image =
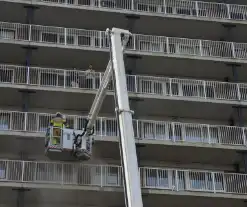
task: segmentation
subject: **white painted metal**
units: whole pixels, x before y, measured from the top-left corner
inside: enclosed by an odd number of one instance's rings
[[[241,5],[210,2],[199,1],[179,0],[122,0],[118,1],[114,0],[97,1],[93,0],[83,0],[79,1],[73,0],[67,0],[63,1],[59,0],[48,0],[44,1],[40,0],[14,0],[14,1],[27,3],[39,5],[39,4],[43,5],[52,6],[55,4],[59,6],[70,8],[76,8],[101,10],[103,7],[104,11],[113,11],[123,13],[130,13],[135,14],[167,17],[174,18],[187,18],[199,20],[226,22],[243,23],[244,25],[247,18],[246,14],[247,12],[247,5]],[[11,0],[3,0],[9,2],[14,2]]]
[[[9,186],[16,186],[16,184],[21,183],[28,185],[39,188],[39,184],[46,188],[53,188],[66,189],[66,186],[76,189],[87,187],[93,187],[97,186],[102,187],[122,187],[123,185],[122,167],[115,165],[91,165],[78,163],[30,161],[8,160],[0,160],[0,185],[6,186],[6,181]],[[140,167],[141,187],[144,189],[157,189],[153,193],[169,194],[173,191],[180,192],[207,193],[206,196],[213,197],[218,196],[222,197],[221,193],[231,195],[229,194],[247,195],[246,183],[247,175],[238,173],[227,173],[219,171],[187,169],[167,168],[162,167],[158,168],[148,167]],[[214,193],[216,194],[208,194],[208,192]],[[104,188],[100,188],[99,190],[104,190]]]
[[[83,160],[89,160],[92,154],[92,141],[91,137],[81,137],[80,149],[75,149],[74,144],[75,134],[82,134],[83,131],[74,129],[55,127],[49,127],[46,134],[45,145],[45,155],[51,159],[58,160],[79,160],[77,159]],[[61,141],[57,144],[53,144],[52,139],[56,138]],[[73,155],[77,155],[78,156],[73,156]]]
[[[228,42],[222,41],[215,41],[194,39],[171,37],[136,34],[132,34],[132,39],[126,48],[126,52],[131,54],[136,53],[142,55],[155,55],[168,57],[180,57],[194,59],[205,59],[219,61],[236,62],[247,63],[247,44],[243,43]],[[108,51],[109,46],[105,32],[101,31],[78,29],[58,27],[24,24],[0,22],[0,40],[5,42],[27,44],[31,42],[35,44],[48,46],[51,44],[61,47],[80,48],[84,50]],[[65,37],[70,41],[64,41]],[[80,38],[82,37],[88,37],[86,38]]]
[[[123,56],[123,49],[121,37],[122,34],[126,35],[130,35],[129,31],[125,31],[115,28],[113,28],[111,32],[111,38],[112,48],[111,46],[112,54],[112,59],[113,63],[114,75],[116,82],[116,95],[118,107],[117,110],[119,124],[120,138],[121,156],[123,168],[125,185],[125,190],[127,198],[126,201],[126,207],[143,207],[142,198],[140,180],[136,151],[133,126],[132,121],[132,112],[130,111],[126,79],[125,68]]]
[[[171,142],[175,145],[178,143],[197,143],[214,144],[208,147],[227,146],[246,146],[247,127],[241,127],[221,125],[215,125],[192,123],[186,123],[165,121],[161,121],[138,119],[140,120],[134,119],[133,124],[135,127],[135,137],[139,140],[149,140],[154,143]],[[28,112],[8,111],[0,110],[0,130],[11,133],[13,132],[18,133],[15,135],[24,136],[29,136],[26,132],[33,133],[37,133],[36,136],[43,136],[50,121],[54,114],[44,113]],[[107,137],[118,137],[118,129],[116,119],[108,117],[97,117],[95,128],[95,136],[101,137],[103,141]],[[82,130],[84,126],[82,123],[84,123],[87,117],[86,116],[70,115],[66,115],[68,121],[70,126],[77,130]]]
[[[144,95],[147,94],[149,98],[162,98],[166,99],[173,98],[187,99],[188,100],[209,102],[216,101],[219,103],[226,103],[231,104],[236,101],[242,101],[237,104],[247,104],[247,84],[245,83],[222,82],[218,81],[210,81],[191,79],[185,79],[164,77],[137,75],[126,75],[127,81],[127,88],[130,93],[137,93],[139,96],[148,97]],[[10,65],[0,64],[0,68],[1,76],[0,83],[5,84],[9,84],[9,87],[23,87],[20,85],[27,85],[31,87],[40,86],[34,89],[41,90],[45,87],[45,90],[55,90],[53,89],[64,91],[64,89],[84,89],[91,90],[94,94],[96,89],[99,89],[100,83],[103,82],[105,78],[103,73],[95,72],[91,73],[92,82],[88,83],[86,80],[86,76],[87,72],[79,70],[72,70],[49,68],[29,67],[29,74],[27,74],[28,69],[24,66]],[[113,87],[108,87],[109,91],[111,91]]]
[[[126,78],[124,62],[123,58],[124,48],[128,41],[129,40],[130,32],[128,31],[116,28],[110,30],[105,31],[110,34],[111,47],[110,48],[112,56],[109,62],[101,84],[91,108],[89,113],[87,126],[85,126],[86,134],[83,136],[87,136],[92,133],[92,129],[99,112],[107,91],[107,86],[111,79],[112,73],[114,69],[114,73],[116,88],[116,93],[118,106],[117,111],[119,122],[120,140],[120,144],[121,156],[123,167],[125,192],[126,204],[127,207],[143,207],[140,182],[137,159],[133,127],[132,122],[132,115],[129,106]],[[124,38],[123,37],[124,41],[122,41],[122,34]]]

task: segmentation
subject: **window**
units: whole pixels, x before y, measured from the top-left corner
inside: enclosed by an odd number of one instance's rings
[[[165,123],[156,123],[155,126],[156,133],[155,134],[155,139],[160,140],[164,140],[168,139],[166,137],[166,132],[168,128],[167,128]]]
[[[87,46],[91,46],[91,37],[87,36],[78,36],[78,45]]]
[[[185,140],[189,142],[202,142],[203,140],[202,132],[200,127],[193,126],[187,125],[183,126],[185,127]]]
[[[183,94],[183,96],[192,97],[203,97],[203,86],[201,85],[195,84],[191,83],[193,84],[182,84],[181,86]]]
[[[75,128],[74,125],[74,118],[76,117],[71,116],[67,116],[67,120],[68,128],[70,128],[74,129]]]
[[[105,170],[105,184],[108,185],[112,186],[116,186],[120,185],[120,179],[119,175],[121,173],[119,173],[120,171],[118,167],[106,167]]]
[[[15,33],[16,31],[15,30],[7,29],[0,29],[0,38],[3,39],[15,39]]]
[[[116,6],[116,4],[114,0],[102,0],[101,1],[100,0],[101,4],[102,7],[111,8],[115,8]]]
[[[78,5],[82,5],[89,6],[91,5],[91,0],[78,0]]]
[[[114,120],[103,119],[102,122],[102,135],[105,136],[117,136],[118,132],[118,130],[117,123],[115,119]]]
[[[161,5],[152,5],[148,4],[138,3],[137,6],[137,10],[140,11],[151,12],[155,13],[160,12],[164,12],[164,7]]]
[[[117,136],[118,132],[118,128],[116,120],[105,120],[106,126],[106,135],[109,136]]]
[[[36,180],[38,181],[47,182],[58,183],[62,181],[62,176],[61,178],[62,172],[62,164],[52,163],[37,163],[36,170]]]
[[[230,18],[236,20],[245,20],[244,14],[239,12],[231,11],[230,14]]]
[[[184,190],[185,188],[185,173],[186,172],[182,171],[173,170],[172,175],[172,185],[173,187],[178,189],[179,190]]]
[[[4,68],[5,69],[0,69],[0,81],[3,83],[12,83],[14,80],[13,81],[14,77],[14,69],[10,69]]]
[[[241,100],[247,100],[247,85],[243,84],[239,84],[239,88],[241,96]]]
[[[6,119],[3,117],[1,117],[0,122],[0,130],[8,130],[10,127],[8,122],[9,122],[7,118]]]
[[[75,40],[74,36],[66,36],[67,42],[66,40],[66,44],[70,45],[74,45],[75,44]],[[59,43],[64,44],[65,44],[65,40],[64,35],[61,35],[59,38]]]
[[[161,47],[160,43],[152,42],[144,41],[140,41],[139,44],[140,50],[146,51],[150,51],[157,52],[161,51]]]
[[[155,138],[155,130],[154,125],[155,127],[154,123],[146,123],[148,122],[144,123],[146,122],[142,123],[142,138],[153,139]]]
[[[57,43],[58,41],[58,34],[50,33],[46,33],[42,32],[41,37],[42,38],[41,41],[44,42],[53,43]]]
[[[37,117],[39,123],[38,128],[37,130],[42,132],[46,132],[47,129],[49,125],[51,118],[51,116],[45,115],[39,115],[38,119]],[[35,123],[34,121],[33,124]]]
[[[74,4],[74,0],[59,0],[60,3],[67,4]]]
[[[174,123],[174,124],[169,125],[169,139],[171,140],[178,141],[182,141],[182,126],[179,124]]]
[[[195,45],[196,46],[184,44],[178,43],[176,45],[176,53],[187,55],[196,55],[200,54],[200,51],[199,46]]]
[[[173,12],[173,8],[170,6],[167,6],[165,7],[166,11],[167,14],[172,14]]]
[[[244,46],[240,47],[242,46],[237,47],[236,45],[235,48],[235,55],[237,58],[246,59],[247,57],[247,47],[244,47],[245,45]]]
[[[216,94],[215,95],[215,90],[214,86],[212,86],[206,85],[205,87],[206,97],[209,98],[215,98]]]
[[[208,15],[207,14],[207,10],[205,9],[200,9],[202,8],[198,9],[198,16],[203,17],[207,17]]]
[[[150,80],[141,80],[140,85],[140,91],[143,93],[152,93],[152,81]]]
[[[142,79],[140,82],[140,90],[142,93],[155,94],[163,94],[163,83],[158,81],[145,79]]]
[[[197,190],[211,190],[213,189],[212,180],[212,175],[211,173],[203,172],[188,172],[189,178],[189,184],[188,188],[190,189]]]
[[[163,169],[145,169],[146,173],[146,184],[147,186],[153,188],[151,187],[158,188],[169,188],[169,180],[168,171]]]
[[[186,8],[178,8],[176,9],[177,13],[177,14],[184,15],[191,15],[193,12],[193,10]]]
[[[219,137],[220,132],[218,127],[214,127],[212,126],[210,127],[209,128],[210,138],[210,142],[213,143],[219,143],[220,139],[219,141],[220,138]]]
[[[179,91],[179,84],[177,83],[166,83],[166,91],[167,89],[166,93],[170,95],[178,96],[180,94]]]
[[[2,167],[1,165],[0,170],[0,180],[7,178],[6,177],[6,171],[5,167]]]

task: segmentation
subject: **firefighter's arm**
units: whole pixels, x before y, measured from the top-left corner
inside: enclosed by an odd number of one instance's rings
[[[50,126],[53,126],[54,124],[54,120],[51,120],[50,122]]]
[[[69,128],[69,123],[68,125],[67,120],[64,120],[63,123],[66,128]]]

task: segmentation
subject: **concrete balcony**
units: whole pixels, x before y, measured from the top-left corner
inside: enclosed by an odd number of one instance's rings
[[[215,41],[156,36],[143,35],[135,34],[131,39],[127,47],[126,53],[128,57],[135,57],[136,65],[135,72],[145,74],[164,74],[213,78],[217,78],[221,79],[226,76],[229,76],[229,69],[232,69],[225,64],[244,64],[238,69],[240,80],[246,80],[247,44],[241,43]],[[88,67],[89,62],[93,64],[95,68],[102,68],[102,65],[106,65],[109,59],[108,50],[108,40],[104,32],[98,31],[56,27],[9,23],[0,23],[1,37],[0,42],[9,44],[2,44],[1,56],[0,61],[12,63],[22,63],[25,59],[26,51],[19,46],[32,47],[34,51],[32,55],[31,64],[48,65],[58,67],[72,67],[77,67]],[[180,69],[183,64],[183,70]],[[127,68],[129,67],[127,60]]]
[[[247,128],[215,125],[208,125],[202,124],[147,120],[137,120],[133,120],[134,132],[137,144],[140,144],[145,147],[139,148],[140,156],[141,160],[150,160],[172,162],[197,163],[197,162],[215,165],[231,165],[241,161],[241,154],[238,154],[239,151],[246,151],[246,144]],[[42,113],[1,111],[0,116],[0,147],[1,157],[11,156],[16,158],[20,152],[25,152],[30,159],[46,159],[44,155],[44,141],[46,130],[53,115]],[[108,158],[115,160],[119,160],[118,135],[118,129],[116,120],[112,118],[98,118],[95,127],[95,138],[96,142],[93,151],[93,160]],[[78,129],[82,129],[87,117],[72,115],[67,115],[68,122],[71,128]]]
[[[4,187],[17,187],[33,189],[54,189],[54,192],[58,192],[55,190],[79,190],[91,192],[92,194],[96,195],[102,192],[108,192],[108,194],[112,194],[113,197],[121,192],[122,192],[122,170],[120,166],[108,165],[90,165],[74,163],[50,162],[16,161],[10,160],[0,160],[0,167],[1,172],[0,177],[0,185]],[[206,197],[217,198],[240,199],[245,199],[247,192],[246,175],[242,174],[226,173],[218,171],[191,170],[187,169],[160,168],[144,167],[140,167],[140,172],[141,186],[144,194],[151,196],[166,195]],[[95,196],[90,197],[94,198]]]
[[[131,107],[134,110],[137,117],[160,117],[162,120],[164,116],[172,116],[183,117],[193,119],[205,119],[221,121],[225,124],[234,113],[233,107],[238,105],[247,106],[247,85],[243,83],[237,83],[197,80],[193,79],[183,79],[164,77],[127,75],[127,83]],[[28,90],[34,93],[30,93],[30,108],[47,108],[55,110],[82,111],[88,113],[92,103],[94,95],[99,87],[103,74],[98,72],[88,73],[84,71],[49,68],[30,67],[11,65],[2,65],[0,67],[1,78],[0,79],[0,92],[6,97],[0,100],[0,105],[5,106],[7,105],[17,109],[22,105],[23,98],[18,90]],[[102,109],[102,113],[106,115],[114,114],[113,87],[110,83],[108,94]],[[247,119],[246,111],[243,111],[243,118]],[[204,110],[201,110],[203,105]],[[148,106],[148,113],[146,110]]]
[[[84,207],[109,207],[107,206],[116,207],[124,207],[124,196],[122,192],[110,192],[102,191],[98,192],[92,191],[68,190],[62,188],[58,189],[49,189],[35,188],[29,189],[24,192],[24,200],[23,204],[27,207],[68,207],[66,206],[77,207],[79,206]],[[233,207],[231,206],[245,207],[245,202],[241,199],[222,198],[210,197],[204,197],[171,195],[145,194],[143,192],[143,207],[151,207],[149,206],[157,207],[161,207],[165,204],[171,206],[183,207],[184,206],[190,206],[194,207],[199,206],[208,206],[206,205],[214,206],[218,206]],[[0,187],[1,207],[16,207],[17,200],[21,197],[18,195],[23,195],[21,189],[19,193],[18,190],[12,190],[11,187]],[[194,201],[191,204],[191,199]]]
[[[232,41],[246,41],[246,35],[247,31],[245,25],[247,21],[247,8],[245,5],[223,4],[208,2],[195,1],[169,0],[164,1],[156,0],[151,2],[146,0],[61,0],[48,0],[44,1],[40,0],[5,0],[0,2],[1,9],[0,19],[3,21],[17,21],[21,23],[26,23],[26,15],[25,5],[39,7],[35,10],[34,21],[37,24],[45,24],[69,27],[75,27],[93,29],[104,29],[108,27],[116,26],[124,28],[128,28],[128,21],[125,15],[135,15],[134,26],[132,32],[150,33],[160,35],[169,35],[174,36],[178,34],[184,36],[195,38],[206,35],[206,38],[218,40],[226,35],[227,31],[221,24],[230,24],[237,25],[237,27],[233,27],[230,39]],[[14,12],[10,16],[9,8]],[[185,26],[174,27],[174,25],[183,25]],[[91,20],[89,21],[79,21],[81,20]],[[54,13],[58,14],[54,17]],[[100,19],[103,21],[96,21]],[[146,25],[149,25],[147,29]],[[159,25],[165,25],[164,27]],[[197,28],[196,32],[194,28]]]

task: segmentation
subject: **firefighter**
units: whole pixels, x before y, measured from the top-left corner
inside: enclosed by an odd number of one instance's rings
[[[61,136],[62,128],[67,127],[68,127],[66,119],[66,117],[65,117],[59,112],[57,112],[55,116],[50,122],[50,126],[54,127],[53,128],[53,134],[52,141],[52,145],[55,145],[60,144],[60,140]]]

